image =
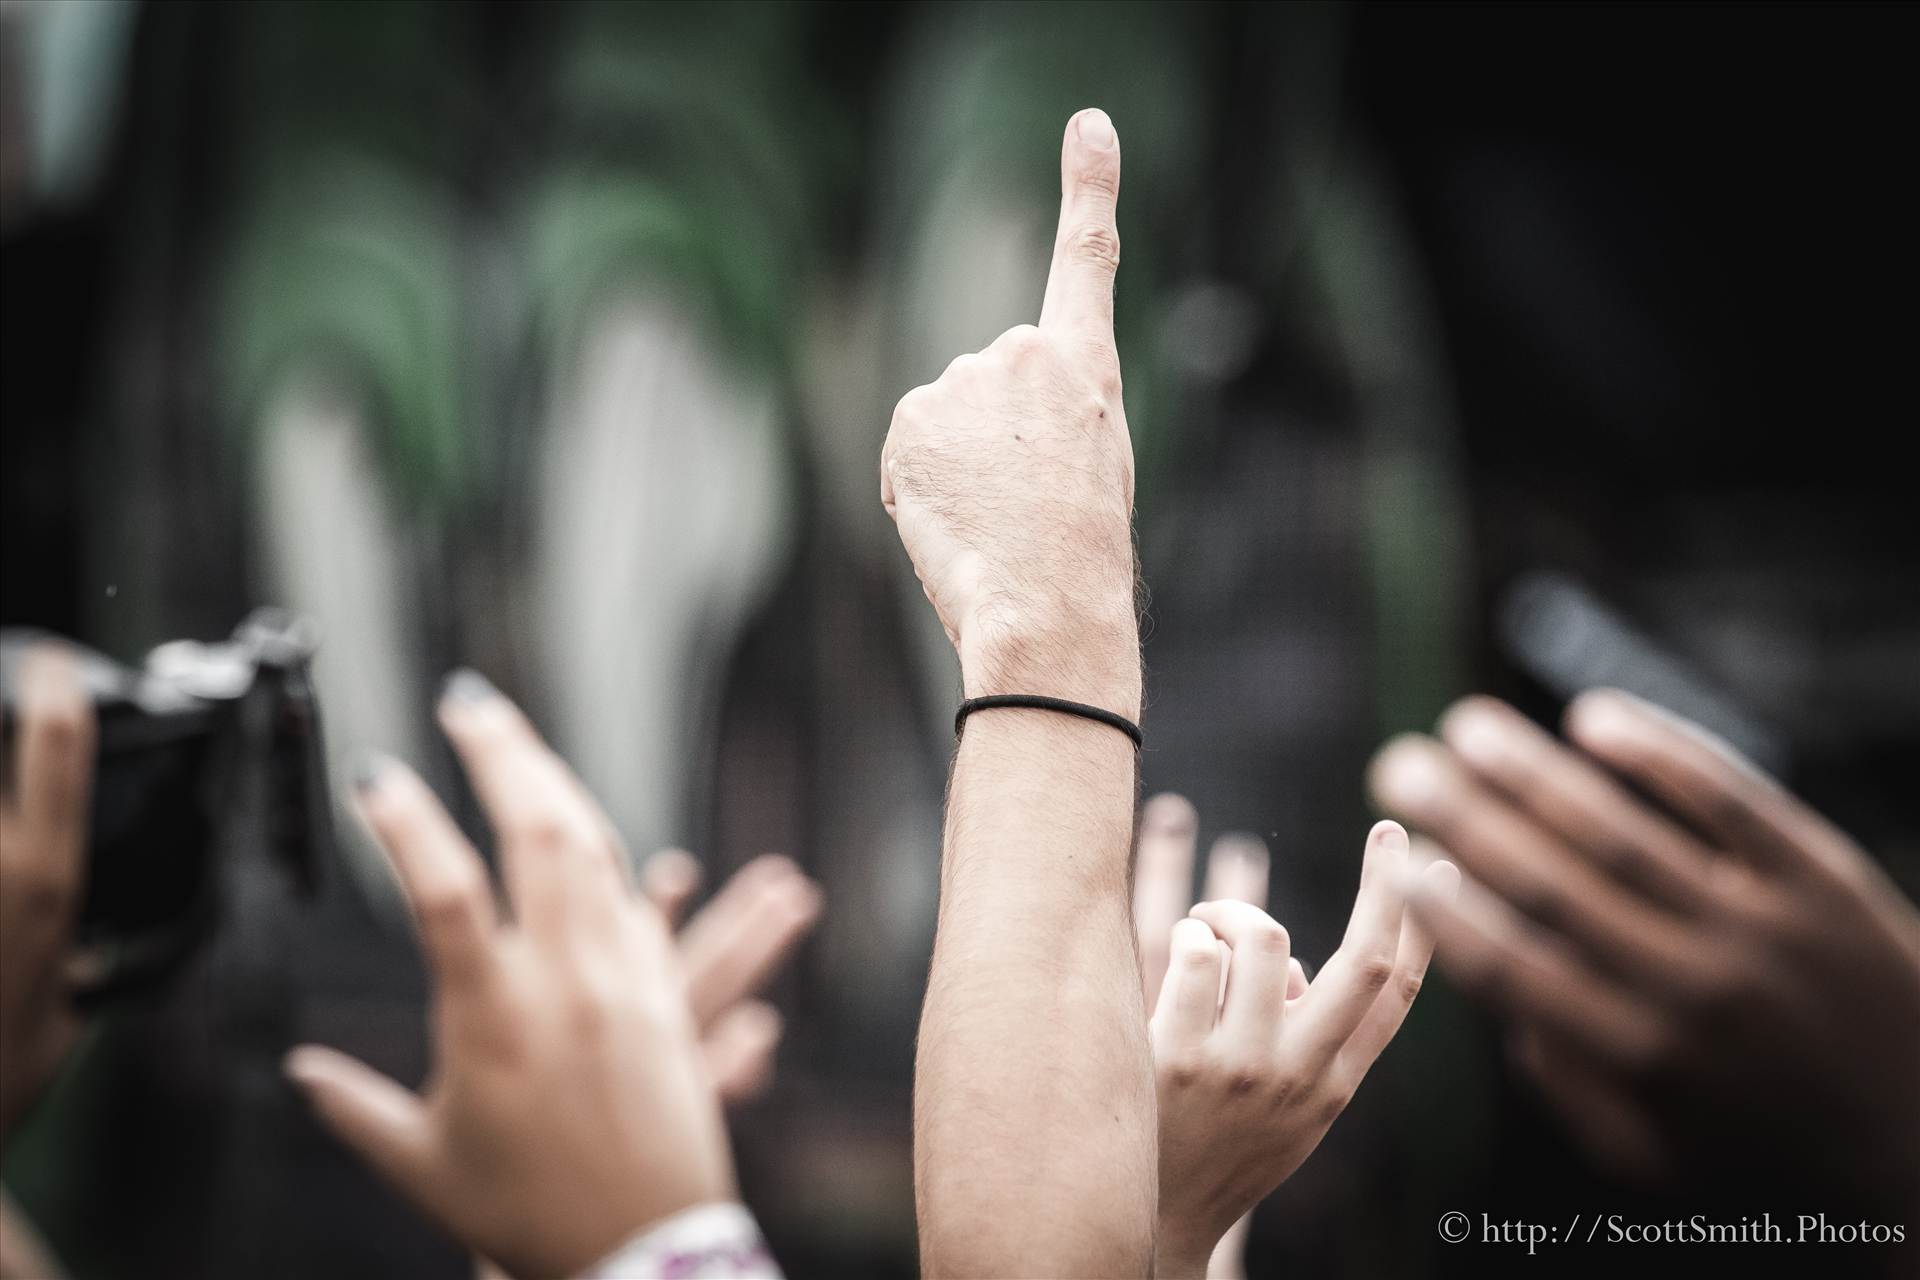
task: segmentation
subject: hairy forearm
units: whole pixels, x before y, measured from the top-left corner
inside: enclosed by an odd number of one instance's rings
[[[1126,900],[1137,772],[1133,745],[1113,728],[1055,713],[1003,710],[977,715],[967,725],[949,795],[938,936],[921,1027],[915,1089],[917,1190],[926,1274],[1145,1275],[1150,1269],[1157,1180],[1153,1080]],[[1130,679],[1108,686],[1106,702],[1137,715],[1137,665]]]

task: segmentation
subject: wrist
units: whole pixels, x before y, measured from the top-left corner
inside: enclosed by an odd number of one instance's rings
[[[967,629],[960,648],[964,698],[1000,694],[1035,694],[1080,702],[1106,709],[1138,723],[1141,709],[1141,666],[1137,620],[1130,597],[979,619]]]

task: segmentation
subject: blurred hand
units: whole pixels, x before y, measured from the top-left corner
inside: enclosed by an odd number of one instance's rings
[[[1115,214],[1121,153],[1106,114],[1089,108],[1070,121],[1063,147],[1060,222],[1039,326],[1014,327],[981,353],[958,356],[936,382],[912,390],[898,403],[881,458],[881,494],[925,590],[960,655],[967,696],[1027,691],[1093,702],[1134,718],[1138,713],[1138,646],[1131,531],[1134,467],[1112,330],[1112,289],[1119,253]]]
[[[677,940],[690,1006],[701,1033],[703,1054],[723,1101],[745,1102],[761,1094],[771,1082],[775,1053],[783,1028],[779,1012],[765,1002],[751,998],[818,921],[822,905],[821,889],[788,858],[772,853],[749,861],[679,932]],[[651,857],[641,870],[641,887],[671,925],[678,925],[700,882],[699,862],[681,850],[665,850]]]
[[[576,1275],[648,1224],[687,1208],[737,1196],[724,1129],[667,927],[656,908],[628,885],[609,822],[515,708],[477,676],[462,672],[450,681],[439,716],[497,833],[513,923],[500,921],[484,865],[424,784],[401,764],[385,762],[363,781],[358,799],[367,822],[393,861],[414,912],[436,988],[432,1018],[437,1063],[422,1098],[338,1052],[308,1045],[293,1051],[286,1065],[329,1127],[460,1240],[519,1277]]]
[[[1598,691],[1579,698],[1565,717],[1571,751],[1500,702],[1468,698],[1444,717],[1440,743],[1416,736],[1394,741],[1374,762],[1371,785],[1381,803],[1439,840],[1481,883],[1456,903],[1415,902],[1437,933],[1447,973],[1512,1023],[1519,1060],[1586,1147],[1617,1170],[1651,1176],[1744,1170],[1776,1189],[1852,1189],[1911,1213],[1920,1202],[1920,915],[1850,840],[1699,728],[1620,693]]]
[[[1415,881],[1405,833],[1394,823],[1380,823],[1369,836],[1355,905],[1343,943],[1311,983],[1292,956],[1287,932],[1254,903],[1226,899],[1202,903],[1171,927],[1165,971],[1150,1023],[1159,1105],[1160,1194],[1157,1275],[1201,1277],[1217,1244],[1243,1215],[1300,1167],[1344,1109],[1366,1073],[1398,1029],[1417,993],[1433,950],[1432,935],[1404,912],[1409,883]],[[1417,873],[1421,891],[1445,899],[1459,883],[1453,866],[1439,861]],[[1178,828],[1176,811],[1157,799],[1149,823],[1177,820],[1153,838],[1156,845]],[[1170,859],[1142,833],[1141,861],[1160,870]]]
[[[95,722],[91,703],[70,660],[54,648],[34,652],[21,667],[8,794],[0,802],[0,1146],[58,1068],[78,1036],[80,1024],[70,1004],[65,964],[85,873],[88,817],[94,764]]]

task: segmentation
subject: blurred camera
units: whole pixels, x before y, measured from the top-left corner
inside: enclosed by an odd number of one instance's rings
[[[75,936],[80,949],[76,1000],[94,1004],[158,987],[182,967],[219,925],[223,863],[233,859],[261,859],[301,897],[316,892],[322,856],[331,843],[331,819],[320,720],[309,671],[316,644],[313,626],[278,609],[262,609],[249,616],[225,643],[174,641],[155,648],[138,671],[49,634],[17,629],[0,630],[0,689],[4,689],[6,748],[13,754],[19,676],[25,655],[37,644],[56,643],[72,655],[96,707],[98,738],[85,890]]]

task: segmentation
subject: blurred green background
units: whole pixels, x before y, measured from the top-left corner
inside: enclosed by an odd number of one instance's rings
[[[316,618],[326,638],[318,673],[334,752],[390,750],[460,794],[427,714],[442,673],[468,663],[522,701],[605,802],[633,850],[685,845],[717,881],[759,851],[787,851],[827,888],[827,919],[774,993],[789,1028],[773,1092],[734,1118],[745,1190],[791,1275],[908,1275],[915,1269],[908,1141],[912,1038],[931,940],[940,806],[958,672],[876,499],[876,457],[896,398],[1038,310],[1057,204],[1057,142],[1074,109],[1104,106],[1125,149],[1117,326],[1139,467],[1139,548],[1149,588],[1146,788],[1187,793],[1211,836],[1248,830],[1273,850],[1273,909],[1315,961],[1338,941],[1367,823],[1361,772],[1375,744],[1481,687],[1545,716],[1585,683],[1625,684],[1699,716],[1781,770],[1915,884],[1920,625],[1911,506],[1886,433],[1912,427],[1912,202],[1898,175],[1911,93],[1887,14],[1871,10],[1181,4],[9,3],[0,9],[4,80],[4,622],[56,627],[128,660],[172,636],[222,636],[254,602],[276,601]],[[270,974],[296,1028],[418,1077],[422,979],[378,858],[346,827],[336,875],[318,908],[288,905],[279,951],[214,958],[164,1004],[112,1017],[8,1162],[8,1181],[79,1276],[450,1275],[467,1264],[312,1131],[274,1073],[279,1045],[237,1028],[240,975]],[[1436,1240],[1437,1214],[1639,1202],[1581,1167],[1505,1069],[1490,1031],[1438,982],[1325,1147],[1256,1217],[1253,1275],[1475,1275],[1513,1260]]]

